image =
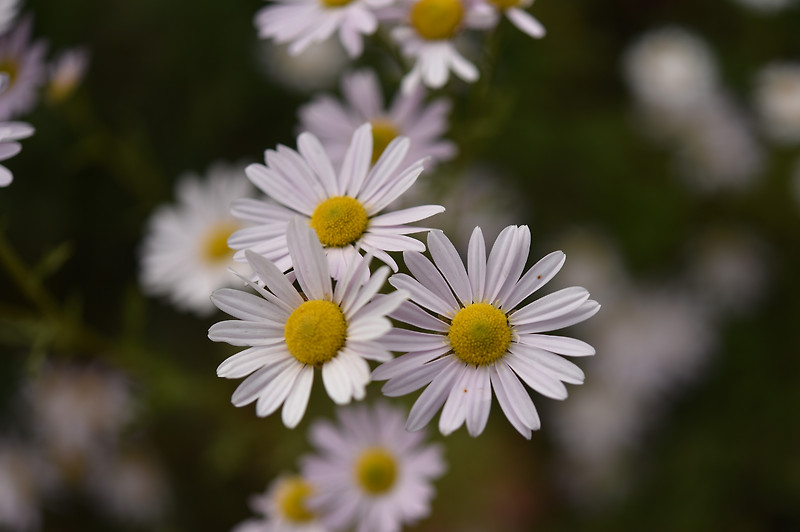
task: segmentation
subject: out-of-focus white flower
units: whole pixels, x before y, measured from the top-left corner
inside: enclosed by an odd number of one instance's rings
[[[132,416],[133,404],[128,385],[123,376],[96,368],[52,365],[47,367],[30,383],[26,392],[31,411],[32,425],[43,447],[57,467],[62,478],[69,482],[82,478],[93,460],[99,457],[116,444],[120,430]]]
[[[722,95],[707,100],[705,105],[695,111],[690,119],[686,121],[680,136],[675,139],[677,151],[676,162],[679,173],[686,179],[687,184],[700,190],[709,191],[728,189],[743,189],[750,185],[763,169],[764,163],[764,152],[753,133],[751,125],[739,107],[727,97]]]
[[[311,102],[300,108],[299,113],[302,130],[310,132],[319,138],[335,166],[343,162],[352,135],[361,124],[368,122],[372,123],[373,146],[372,161],[373,165],[392,140],[400,135],[409,138],[410,148],[403,160],[408,163],[430,156],[433,161],[443,161],[452,158],[456,151],[455,144],[441,138],[447,128],[447,120],[451,107],[449,100],[441,98],[428,104],[424,103],[425,92],[422,87],[408,94],[398,93],[389,108],[385,108],[383,94],[377,77],[372,70],[362,70],[345,75],[342,80],[342,103],[329,95],[318,96]]]
[[[388,381],[381,390],[388,396],[401,396],[427,386],[411,409],[406,429],[413,431],[421,429],[442,409],[439,425],[442,434],[450,434],[465,423],[471,437],[481,434],[488,420],[493,390],[507,419],[525,437],[531,439],[531,431],[541,428],[538,413],[521,380],[543,395],[560,400],[568,397],[564,383],[583,384],[583,370],[562,356],[592,356],[595,352],[593,347],[577,339],[540,333],[558,330],[583,321],[594,315],[601,307],[583,287],[569,287],[526,304],[522,303],[557,274],[566,258],[561,251],[550,253],[523,274],[530,246],[530,232],[527,226],[509,226],[500,233],[488,257],[480,228],[475,228],[467,254],[468,271],[452,243],[439,231],[429,232],[428,243],[433,263],[418,252],[404,252],[404,261],[412,276],[397,273],[389,281],[395,288],[409,291],[411,298],[390,316],[424,331],[394,328],[382,340],[384,346],[404,354],[373,370],[373,379]]]
[[[728,312],[743,313],[752,310],[764,292],[769,279],[769,257],[764,242],[758,239],[749,231],[732,228],[720,228],[702,233],[691,245],[689,256],[692,260],[690,265],[689,278],[694,287],[694,293],[702,299],[709,306],[709,310],[717,314]]]
[[[25,448],[18,442],[0,440],[0,529],[23,532],[36,530],[40,529],[39,490],[33,457],[29,449]]]
[[[668,27],[649,32],[640,38],[629,48],[624,57],[624,73],[627,81],[636,98],[642,105],[667,113],[678,113],[682,115],[693,112],[707,100],[717,89],[716,63],[705,42],[690,32],[678,27]]]
[[[371,408],[361,405],[338,409],[339,427],[327,421],[316,421],[310,428],[310,439],[319,454],[305,457],[302,461],[303,474],[316,489],[310,500],[311,508],[318,508],[325,523],[333,530],[353,529],[358,532],[396,532],[428,515],[434,492],[432,481],[441,476],[445,470],[441,446],[424,444],[424,433],[409,433],[404,429],[405,413],[382,402]]]
[[[339,280],[362,250],[367,251],[397,271],[397,265],[388,252],[424,249],[424,243],[406,235],[427,231],[424,227],[409,225],[442,212],[444,208],[437,205],[426,205],[387,212],[383,211],[413,186],[423,169],[424,159],[407,166],[401,164],[411,144],[406,137],[399,137],[392,141],[375,164],[371,163],[373,148],[372,125],[367,123],[359,127],[353,135],[339,171],[335,171],[323,146],[315,136],[306,132],[298,137],[298,152],[279,144],[277,151],[267,150],[265,156],[267,165],[253,164],[246,168],[247,177],[269,197],[265,200],[245,199],[234,202],[232,212],[237,218],[257,225],[239,230],[227,242],[238,251],[234,258],[241,261],[247,249],[263,255],[276,264],[281,271],[286,271],[292,264],[287,245],[286,227],[289,220],[297,216],[314,229],[325,250],[331,275]]]
[[[28,124],[23,122],[0,122],[0,162],[12,157],[21,151],[21,145],[14,141],[30,137],[34,132],[34,128]],[[4,166],[0,164],[0,187],[8,186],[13,181],[13,174]]]
[[[310,93],[329,88],[333,86],[342,71],[348,63],[348,57],[340,43],[333,38],[325,42],[312,44],[299,54],[289,56],[286,51],[286,46],[265,42],[260,46],[261,70],[265,75],[287,88],[301,92]]]
[[[160,206],[151,216],[141,249],[140,282],[144,291],[150,295],[167,296],[177,308],[192,311],[199,315],[209,315],[215,310],[209,298],[212,290],[235,283],[227,269],[233,265],[233,250],[228,247],[228,237],[242,227],[230,213],[231,203],[251,194],[252,188],[244,176],[242,169],[218,163],[209,168],[205,181],[193,174],[182,175],[176,186],[177,204]]]
[[[344,404],[364,398],[366,385],[371,381],[367,360],[387,361],[392,354],[379,342],[393,326],[386,315],[396,309],[409,295],[402,291],[376,297],[389,272],[388,267],[381,267],[373,274],[368,273],[371,256],[351,258],[344,274],[333,287],[325,253],[314,231],[298,216],[288,224],[286,239],[299,289],[274,263],[248,250],[245,257],[263,286],[252,285],[259,295],[231,289],[221,289],[214,292],[211,299],[219,308],[237,319],[217,323],[209,329],[209,339],[239,346],[253,346],[226,359],[217,369],[219,377],[236,378],[248,376],[233,393],[232,402],[238,407],[257,401],[256,412],[261,418],[270,415],[283,404],[282,419],[285,426],[294,428],[305,414],[316,369],[320,369],[325,390],[335,403]]]
[[[392,38],[401,46],[402,54],[416,63],[402,81],[402,91],[408,93],[416,89],[420,83],[432,88],[440,88],[447,83],[451,71],[464,81],[473,82],[478,79],[479,73],[476,66],[463,57],[456,47],[456,39],[465,29],[485,29],[495,24],[497,17],[495,10],[485,3],[475,0],[401,0],[400,5],[402,14],[398,16],[400,25],[391,31]]]
[[[754,11],[766,14],[771,13],[776,13],[786,8],[797,4],[797,0],[734,0],[739,4]]]
[[[256,14],[255,21],[260,37],[271,39],[280,44],[289,43],[288,51],[291,56],[300,53],[312,44],[325,41],[338,31],[340,41],[351,58],[359,57],[363,50],[362,35],[369,35],[377,31],[378,21],[373,10],[385,7],[393,0],[279,0],[275,3],[263,8]]]
[[[41,41],[31,42],[32,19],[28,18],[23,20],[12,30],[0,37],[0,74],[7,75],[7,85],[0,95],[0,121],[12,119],[21,115],[32,109],[38,101],[38,92],[47,75],[47,70],[44,60],[46,45]]]
[[[282,475],[272,482],[265,493],[253,496],[250,500],[250,508],[262,517],[255,519],[251,519],[237,525],[232,532],[327,532],[328,529],[321,520],[317,512],[309,506],[309,500],[317,491],[317,487],[301,475]]]
[[[12,25],[16,18],[19,11],[19,0],[0,0],[0,35],[4,34]]]
[[[800,63],[775,63],[762,68],[757,77],[755,96],[755,104],[761,120],[762,127],[770,138],[777,142],[785,144],[795,144],[800,143]]]
[[[519,29],[533,38],[541,38],[545,36],[546,32],[545,27],[535,18],[525,10],[533,4],[534,0],[485,0],[487,4],[501,14],[505,15],[509,20],[513,24]]]
[[[83,48],[73,48],[60,53],[59,55],[50,66],[50,73],[48,86],[47,90],[49,99],[54,102],[59,102],[68,98],[82,81],[88,67],[89,61],[89,54],[87,50]]]
[[[141,453],[136,452],[124,454],[114,455],[93,470],[89,479],[89,489],[95,499],[107,513],[119,522],[140,525],[155,525],[164,514],[169,502],[169,493],[164,472],[151,458]]]

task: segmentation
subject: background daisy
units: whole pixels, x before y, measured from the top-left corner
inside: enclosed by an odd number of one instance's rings
[[[229,285],[234,281],[227,269],[233,265],[233,251],[227,246],[227,239],[240,225],[229,213],[231,202],[251,193],[250,183],[241,175],[241,169],[217,163],[209,169],[205,181],[193,174],[184,175],[176,185],[177,204],[162,206],[152,214],[140,252],[140,283],[145,293],[157,296],[167,296],[177,308],[191,311],[201,315],[208,315],[215,309],[208,298],[214,289]]]
[[[449,160],[457,153],[455,144],[441,138],[448,126],[447,121],[451,106],[449,100],[441,98],[428,104],[424,103],[425,91],[420,87],[411,93],[397,93],[389,107],[385,109],[383,93],[377,75],[371,70],[360,70],[346,75],[341,79],[342,102],[327,94],[319,96],[298,110],[302,129],[318,136],[335,165],[341,164],[347,151],[349,140],[357,128],[366,121],[372,123],[373,146],[372,163],[376,162],[390,142],[398,136],[408,137],[412,145],[403,161],[409,162],[430,156],[432,162]]]
[[[354,134],[337,176],[322,144],[313,134],[303,133],[298,138],[299,153],[279,144],[277,151],[266,150],[266,165],[254,164],[247,167],[246,172],[250,180],[271,198],[266,200],[245,199],[234,202],[232,212],[237,218],[257,225],[239,230],[230,237],[229,245],[238,250],[235,259],[243,261],[245,248],[266,256],[284,272],[292,263],[286,242],[286,224],[290,219],[299,215],[314,229],[325,250],[332,276],[338,280],[344,275],[348,265],[358,254],[358,249],[368,250],[397,272],[397,265],[386,251],[424,250],[424,243],[406,235],[421,232],[426,228],[406,225],[429,217],[444,210],[442,206],[426,205],[380,214],[384,209],[413,185],[423,169],[423,161],[418,161],[400,171],[398,169],[409,148],[409,139],[400,137],[392,141],[375,164],[371,165],[373,149],[372,126],[368,123],[358,128]]]
[[[232,532],[325,532],[326,528],[320,520],[318,515],[308,506],[309,499],[315,491],[315,487],[301,475],[282,475],[270,484],[265,493],[253,496],[250,500],[250,508],[262,517],[245,521],[234,528]]]
[[[0,38],[0,72],[8,77],[6,89],[0,94],[0,120],[8,120],[19,116],[31,110],[37,103],[39,89],[47,77],[47,69],[44,59],[46,48],[45,42],[39,41],[31,42],[32,18],[25,18],[14,28]]]
[[[34,132],[34,128],[28,124],[23,122],[2,122],[0,125],[0,162],[12,157],[21,151],[21,145],[14,141],[30,137]],[[0,187],[8,186],[13,181],[13,174],[4,166],[0,165]]]
[[[292,277],[296,276],[301,292],[273,263],[249,250],[245,257],[264,287],[251,285],[261,297],[233,289],[218,289],[212,296],[213,304],[238,319],[220,322],[209,328],[209,339],[239,346],[253,346],[225,360],[216,371],[220,377],[237,378],[249,375],[232,395],[233,405],[242,406],[256,401],[257,416],[269,416],[283,403],[282,419],[286,427],[294,428],[305,414],[316,367],[321,369],[323,383],[329,396],[337,404],[363,399],[370,371],[366,360],[386,361],[392,355],[376,341],[391,329],[391,323],[385,316],[408,297],[402,290],[376,298],[390,270],[383,266],[369,277],[369,257],[356,256],[348,265],[347,272],[333,289],[323,249],[314,232],[300,218],[294,218],[288,228],[287,241],[295,268]]]
[[[302,468],[304,475],[318,490],[310,501],[313,507],[319,508],[327,525],[333,530],[353,529],[359,532],[394,532],[430,514],[430,502],[435,494],[431,482],[441,476],[446,469],[440,446],[424,443],[424,433],[408,433],[404,428],[405,412],[382,403],[371,408],[361,405],[337,410],[338,426],[326,421],[317,421],[310,428],[310,439],[319,454],[303,459]]]
[[[522,302],[552,278],[564,264],[565,256],[559,250],[547,255],[521,276],[528,256],[531,235],[527,226],[509,226],[500,233],[487,260],[481,228],[475,228],[469,245],[467,269],[450,241],[439,230],[429,233],[428,244],[434,263],[415,251],[404,254],[405,263],[414,277],[403,274],[392,275],[390,284],[411,294],[411,302],[405,304],[391,317],[429,332],[395,329],[383,341],[390,349],[408,353],[378,367],[372,374],[376,380],[388,380],[382,391],[389,396],[405,395],[430,383],[413,406],[406,427],[413,431],[424,427],[444,404],[438,427],[445,436],[466,423],[469,434],[475,437],[482,432],[488,419],[493,389],[502,409],[513,426],[528,439],[540,425],[538,414],[520,379],[542,394],[555,399],[565,399],[568,393],[561,381],[581,385],[584,377],[580,368],[557,355],[587,356],[595,353],[591,346],[577,339],[539,334],[563,328],[588,319],[599,310],[599,303],[589,299],[589,293],[581,287],[568,287],[520,307]]]

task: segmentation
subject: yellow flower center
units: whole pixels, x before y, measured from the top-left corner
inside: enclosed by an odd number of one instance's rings
[[[307,508],[307,500],[314,490],[311,485],[298,476],[294,476],[284,481],[278,490],[277,497],[277,505],[282,515],[290,521],[299,523],[311,521],[316,516]]]
[[[357,460],[355,466],[355,473],[356,479],[360,487],[367,493],[371,495],[380,495],[390,490],[394,485],[397,475],[397,465],[394,456],[386,450],[380,447],[372,447],[363,451]]]
[[[18,65],[16,61],[6,58],[0,62],[0,74],[5,74],[8,78],[7,83],[7,87],[11,87],[14,83],[17,77],[18,73]]]
[[[375,164],[390,142],[398,136],[399,132],[395,126],[391,121],[384,119],[376,119],[371,122],[372,126],[373,147],[372,158],[372,164]]]
[[[320,366],[335,357],[340,349],[344,346],[346,337],[347,323],[339,306],[329,301],[323,300],[310,300],[303,303],[292,312],[285,325],[284,335],[288,350],[299,362],[314,366]]]
[[[203,241],[202,252],[202,256],[208,263],[215,264],[229,260],[233,255],[234,251],[228,247],[227,241],[231,234],[240,228],[239,225],[231,221],[222,221],[212,226],[206,233]]]
[[[504,10],[513,7],[517,6],[520,2],[520,0],[489,0],[494,5],[500,10]]]
[[[429,40],[438,40],[451,38],[455,33],[463,18],[463,8],[459,0],[420,0],[411,8],[411,24],[420,36]]]
[[[342,7],[348,5],[353,0],[319,0],[323,7],[329,8],[333,8]]]
[[[455,354],[465,363],[477,366],[491,364],[504,355],[511,341],[512,333],[505,313],[491,305],[486,303],[475,303],[462,308],[454,317],[448,332],[448,339]]]
[[[354,243],[360,238],[367,228],[368,222],[367,214],[360,201],[348,196],[334,196],[320,203],[315,209],[310,220],[310,225],[315,231],[321,243],[327,247],[342,247]]]

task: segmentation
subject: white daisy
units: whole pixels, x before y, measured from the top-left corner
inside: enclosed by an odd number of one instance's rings
[[[519,379],[541,394],[556,399],[565,399],[568,393],[561,381],[581,385],[584,375],[580,368],[557,355],[578,356],[594,355],[595,350],[589,345],[576,339],[539,333],[563,328],[588,319],[601,307],[584,288],[572,287],[561,290],[518,308],[525,299],[551,279],[563,265],[565,257],[560,250],[547,255],[522,276],[530,244],[530,230],[525,226],[509,226],[500,233],[487,260],[482,231],[477,227],[470,239],[467,270],[452,243],[439,230],[429,233],[428,244],[434,263],[415,251],[404,254],[405,264],[416,279],[404,274],[393,275],[389,284],[409,291],[412,299],[392,314],[394,318],[430,332],[395,329],[381,341],[390,349],[408,353],[378,367],[372,374],[375,380],[388,380],[382,391],[389,396],[405,395],[430,383],[413,406],[406,427],[413,431],[424,427],[444,404],[438,428],[446,436],[466,422],[469,435],[476,436],[482,432],[488,419],[493,388],[502,409],[513,426],[527,438],[541,426],[537,412]]]
[[[270,484],[266,492],[252,497],[249,504],[252,510],[263,517],[256,519],[250,519],[234,527],[233,532],[326,532],[327,528],[321,521],[317,513],[309,507],[309,499],[316,490],[313,484],[300,475],[282,475]]]
[[[375,32],[378,26],[378,22],[373,10],[389,5],[393,0],[277,0],[275,4],[263,8],[256,14],[255,23],[259,31],[259,37],[272,39],[278,43],[289,43],[288,53],[292,55],[300,53],[313,43],[319,43],[326,40],[338,30],[340,40],[350,56],[354,58],[360,56],[363,50],[362,35],[369,35]]]
[[[480,77],[477,68],[460,54],[455,45],[455,38],[467,28],[484,29],[496,23],[496,12],[485,3],[472,0],[406,0],[407,12],[401,26],[394,28],[390,34],[400,45],[404,56],[415,59],[415,64],[402,81],[402,91],[407,93],[416,89],[420,82],[432,88],[440,88],[448,82],[450,70],[464,81],[473,82]]]
[[[755,96],[755,104],[761,120],[763,128],[771,139],[781,144],[800,144],[800,63],[794,63],[775,63],[767,65],[758,74]]]
[[[361,405],[338,410],[339,428],[326,421],[315,422],[310,429],[310,440],[320,454],[303,459],[302,469],[306,478],[319,489],[309,502],[315,508],[319,507],[326,524],[334,530],[353,529],[358,532],[394,532],[430,514],[430,500],[435,495],[431,482],[442,475],[446,469],[440,445],[424,444],[424,433],[408,433],[404,428],[405,413],[382,403],[372,408]]]
[[[545,36],[546,32],[545,27],[535,18],[525,10],[533,4],[534,0],[486,0],[488,5],[507,17],[516,27],[533,38],[541,38]]]
[[[12,157],[21,151],[21,145],[14,141],[29,137],[34,133],[34,128],[28,124],[23,122],[0,122],[0,162]],[[8,186],[13,181],[13,174],[4,166],[0,165],[0,187]]]
[[[162,206],[152,214],[141,249],[140,283],[144,291],[150,295],[167,296],[177,308],[192,311],[199,315],[209,315],[214,309],[208,297],[214,289],[233,284],[228,268],[233,265],[233,250],[228,248],[227,241],[231,234],[242,226],[229,213],[231,202],[249,194],[252,188],[237,168],[216,164],[210,168],[205,182],[192,173],[181,177],[176,186],[177,204]]]
[[[250,251],[246,253],[247,261],[266,288],[251,284],[262,298],[239,290],[219,289],[211,296],[216,307],[239,319],[220,322],[209,328],[209,339],[241,346],[253,346],[227,359],[216,369],[219,377],[238,378],[251,374],[233,393],[233,405],[242,406],[257,400],[256,413],[262,417],[270,415],[283,403],[282,420],[290,429],[298,424],[305,412],[316,367],[321,369],[323,383],[329,396],[337,404],[363,399],[370,372],[366,360],[386,361],[392,356],[377,340],[392,328],[385,315],[394,310],[407,298],[407,293],[400,290],[384,296],[375,296],[386,280],[389,269],[383,266],[369,276],[370,257],[356,256],[349,264],[346,272],[333,289],[324,251],[315,234],[299,217],[288,224],[287,243],[295,267],[292,278],[285,276],[274,263]],[[289,279],[296,277],[302,292],[298,291]]]
[[[29,18],[22,21],[14,29],[0,37],[0,74],[7,75],[7,86],[0,96],[0,120],[6,120],[19,116],[32,109],[36,104],[38,97],[38,90],[46,78],[47,73],[44,58],[46,46],[42,41],[30,42],[33,21]]]
[[[89,61],[89,54],[87,50],[82,48],[74,48],[62,52],[54,61],[50,67],[49,83],[47,89],[49,99],[54,102],[59,102],[64,100],[69,97],[81,82],[86,72]]]
[[[284,272],[292,265],[286,242],[286,223],[299,214],[313,228],[325,248],[332,276],[337,279],[343,276],[348,264],[358,254],[358,249],[371,250],[375,256],[397,271],[397,265],[386,251],[424,250],[424,243],[406,235],[428,230],[406,224],[427,218],[444,210],[442,206],[428,205],[379,214],[413,185],[423,169],[423,160],[418,161],[396,173],[409,148],[409,140],[401,136],[392,141],[374,166],[370,164],[373,148],[371,125],[367,123],[358,128],[354,134],[337,177],[321,142],[311,133],[302,133],[298,139],[299,153],[282,145],[276,151],[268,150],[265,157],[268,166],[253,164],[246,168],[247,177],[260,189],[273,199],[266,200],[244,199],[234,202],[232,212],[238,219],[257,224],[234,233],[228,242],[232,248],[240,250],[234,258],[243,261],[245,248],[269,258]]]
[[[410,93],[398,93],[389,108],[385,109],[383,94],[377,77],[372,70],[362,70],[344,76],[342,80],[343,103],[329,95],[318,96],[311,102],[300,108],[299,113],[302,129],[316,135],[325,147],[334,164],[341,164],[347,151],[349,140],[356,129],[365,122],[372,123],[373,146],[372,163],[376,162],[390,142],[398,136],[408,137],[412,146],[403,161],[409,162],[430,156],[433,161],[444,161],[452,158],[456,152],[455,144],[441,138],[447,127],[447,120],[451,107],[449,100],[441,98],[425,105],[425,92],[422,87]]]

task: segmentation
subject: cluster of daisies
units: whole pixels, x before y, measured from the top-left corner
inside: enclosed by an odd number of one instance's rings
[[[431,88],[440,88],[447,83],[451,72],[466,82],[475,82],[479,76],[478,68],[459,52],[469,32],[492,30],[504,14],[517,27],[535,39],[545,36],[545,28],[525,10],[534,0],[279,0],[273,4],[262,9],[256,16],[255,21],[260,36],[288,46],[288,53],[295,55],[301,53],[313,44],[327,41],[336,33],[349,56],[354,59],[360,56],[364,50],[363,36],[385,31],[392,42],[411,66],[402,83],[403,92],[409,92],[421,83]]]
[[[507,226],[488,250],[481,228],[474,228],[464,260],[445,233],[418,224],[445,210],[436,204],[394,209],[400,197],[414,185],[426,166],[426,158],[404,163],[412,146],[408,137],[397,137],[376,153],[375,128],[368,121],[356,128],[339,164],[332,163],[328,147],[309,131],[298,135],[296,150],[282,145],[265,153],[265,164],[250,164],[243,171],[262,196],[245,195],[232,200],[229,213],[216,206],[245,187],[223,187],[225,169],[216,169],[204,195],[198,180],[182,180],[178,186],[183,206],[158,211],[143,247],[143,283],[155,293],[169,286],[173,298],[189,309],[210,285],[223,268],[231,280],[250,289],[222,287],[210,294],[211,303],[234,319],[218,322],[209,329],[209,339],[245,348],[218,365],[219,377],[243,380],[232,395],[234,406],[254,404],[257,416],[269,416],[281,409],[282,423],[293,429],[305,415],[315,375],[319,374],[328,397],[339,406],[364,399],[371,380],[385,381],[383,395],[395,398],[423,389],[404,422],[405,414],[342,410],[340,432],[325,424],[312,426],[312,439],[321,455],[303,461],[303,476],[283,478],[253,504],[268,520],[323,521],[328,528],[340,529],[358,521],[359,530],[393,530],[426,514],[431,490],[429,482],[444,470],[438,453],[418,446],[422,436],[413,436],[440,412],[439,429],[445,436],[465,424],[469,435],[479,436],[487,425],[493,394],[510,424],[526,438],[540,427],[539,415],[524,384],[550,398],[563,399],[568,395],[564,383],[582,384],[582,369],[564,358],[594,355],[594,348],[580,340],[547,333],[584,321],[600,309],[584,288],[570,287],[531,301],[531,296],[557,274],[566,259],[561,251],[552,252],[527,269],[531,235],[527,226]],[[190,276],[182,273],[190,262],[199,265]],[[181,247],[169,244],[178,240],[194,241]],[[192,283],[180,283],[182,274]]]
[[[40,100],[40,90],[45,86],[47,98],[53,103],[59,103],[68,97],[81,81],[88,64],[88,53],[80,48],[65,50],[48,65],[45,58],[47,45],[43,40],[32,40],[32,19],[28,17],[19,18],[20,4],[19,0],[0,0],[0,162],[9,159],[21,151],[19,140],[29,137],[34,133],[34,128],[27,123],[14,120],[34,109]],[[13,173],[0,164],[0,187],[8,186],[13,181]]]

